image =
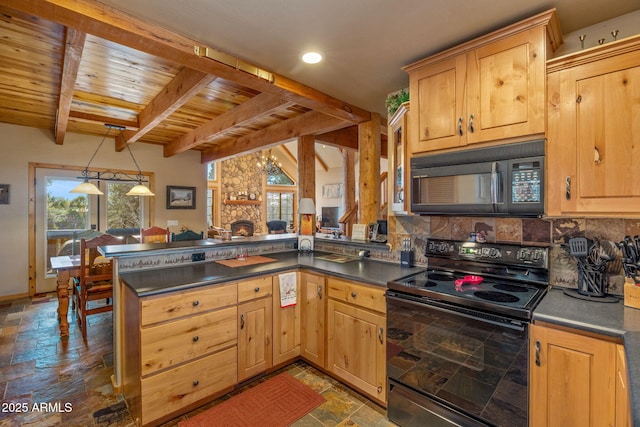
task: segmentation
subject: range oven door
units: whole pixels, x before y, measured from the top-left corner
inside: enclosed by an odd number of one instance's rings
[[[387,295],[387,338],[388,418],[403,427],[418,426],[472,426],[479,425],[523,427],[528,424],[528,323],[464,309],[457,310],[433,300],[431,305],[421,299],[388,290]]]

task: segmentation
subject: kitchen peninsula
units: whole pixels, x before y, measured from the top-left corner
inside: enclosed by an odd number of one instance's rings
[[[297,236],[284,234],[233,239],[230,243],[215,240],[147,245],[124,245],[101,248],[105,255],[114,258],[119,279],[116,286],[114,320],[114,387],[125,395],[134,417],[143,425],[154,425],[198,406],[234,388],[237,384],[302,357],[384,405],[386,400],[385,351],[385,293],[387,281],[419,272],[423,267],[402,268],[399,263],[382,262],[352,255],[365,246],[373,251],[389,252],[387,245],[352,242],[347,239],[326,239],[327,244],[344,246],[344,253],[337,257],[327,252],[300,253],[296,250]],[[281,307],[280,282],[293,278],[297,285],[295,305]],[[246,259],[237,259],[236,254],[249,254]],[[316,240],[316,250],[322,246],[321,238]]]

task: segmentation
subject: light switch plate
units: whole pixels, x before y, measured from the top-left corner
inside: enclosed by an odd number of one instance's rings
[[[179,221],[177,220],[167,220],[167,226],[169,227],[173,226],[177,226],[179,225]]]

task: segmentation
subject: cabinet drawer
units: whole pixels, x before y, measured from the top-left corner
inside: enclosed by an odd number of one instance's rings
[[[182,317],[232,305],[237,304],[237,299],[236,282],[227,284],[206,286],[197,290],[173,293],[167,296],[151,297],[142,299],[141,304],[141,325],[144,326],[159,322],[176,319]]]
[[[272,295],[272,276],[264,276],[258,278],[248,279],[238,283],[238,302],[240,303],[263,297],[267,297]]]
[[[386,303],[384,295],[386,288],[362,285],[352,282],[331,277],[329,277],[327,281],[328,297],[338,300],[346,302],[383,313],[386,313]]]
[[[142,376],[179,364],[237,343],[237,308],[236,306],[185,318],[171,322],[145,328],[141,332],[141,372]]]
[[[146,424],[152,421],[179,410],[182,408],[206,398],[215,393],[236,384],[237,378],[237,347],[230,348],[168,371],[142,379],[142,402],[145,402],[142,411],[142,424]]]

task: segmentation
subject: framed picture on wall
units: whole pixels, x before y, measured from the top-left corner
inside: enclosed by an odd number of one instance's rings
[[[327,184],[323,185],[323,198],[326,199],[338,198],[342,197],[342,186],[341,182],[336,184]]]
[[[167,186],[166,199],[166,209],[196,209],[196,187]]]
[[[9,204],[9,184],[0,184],[0,204]]]

